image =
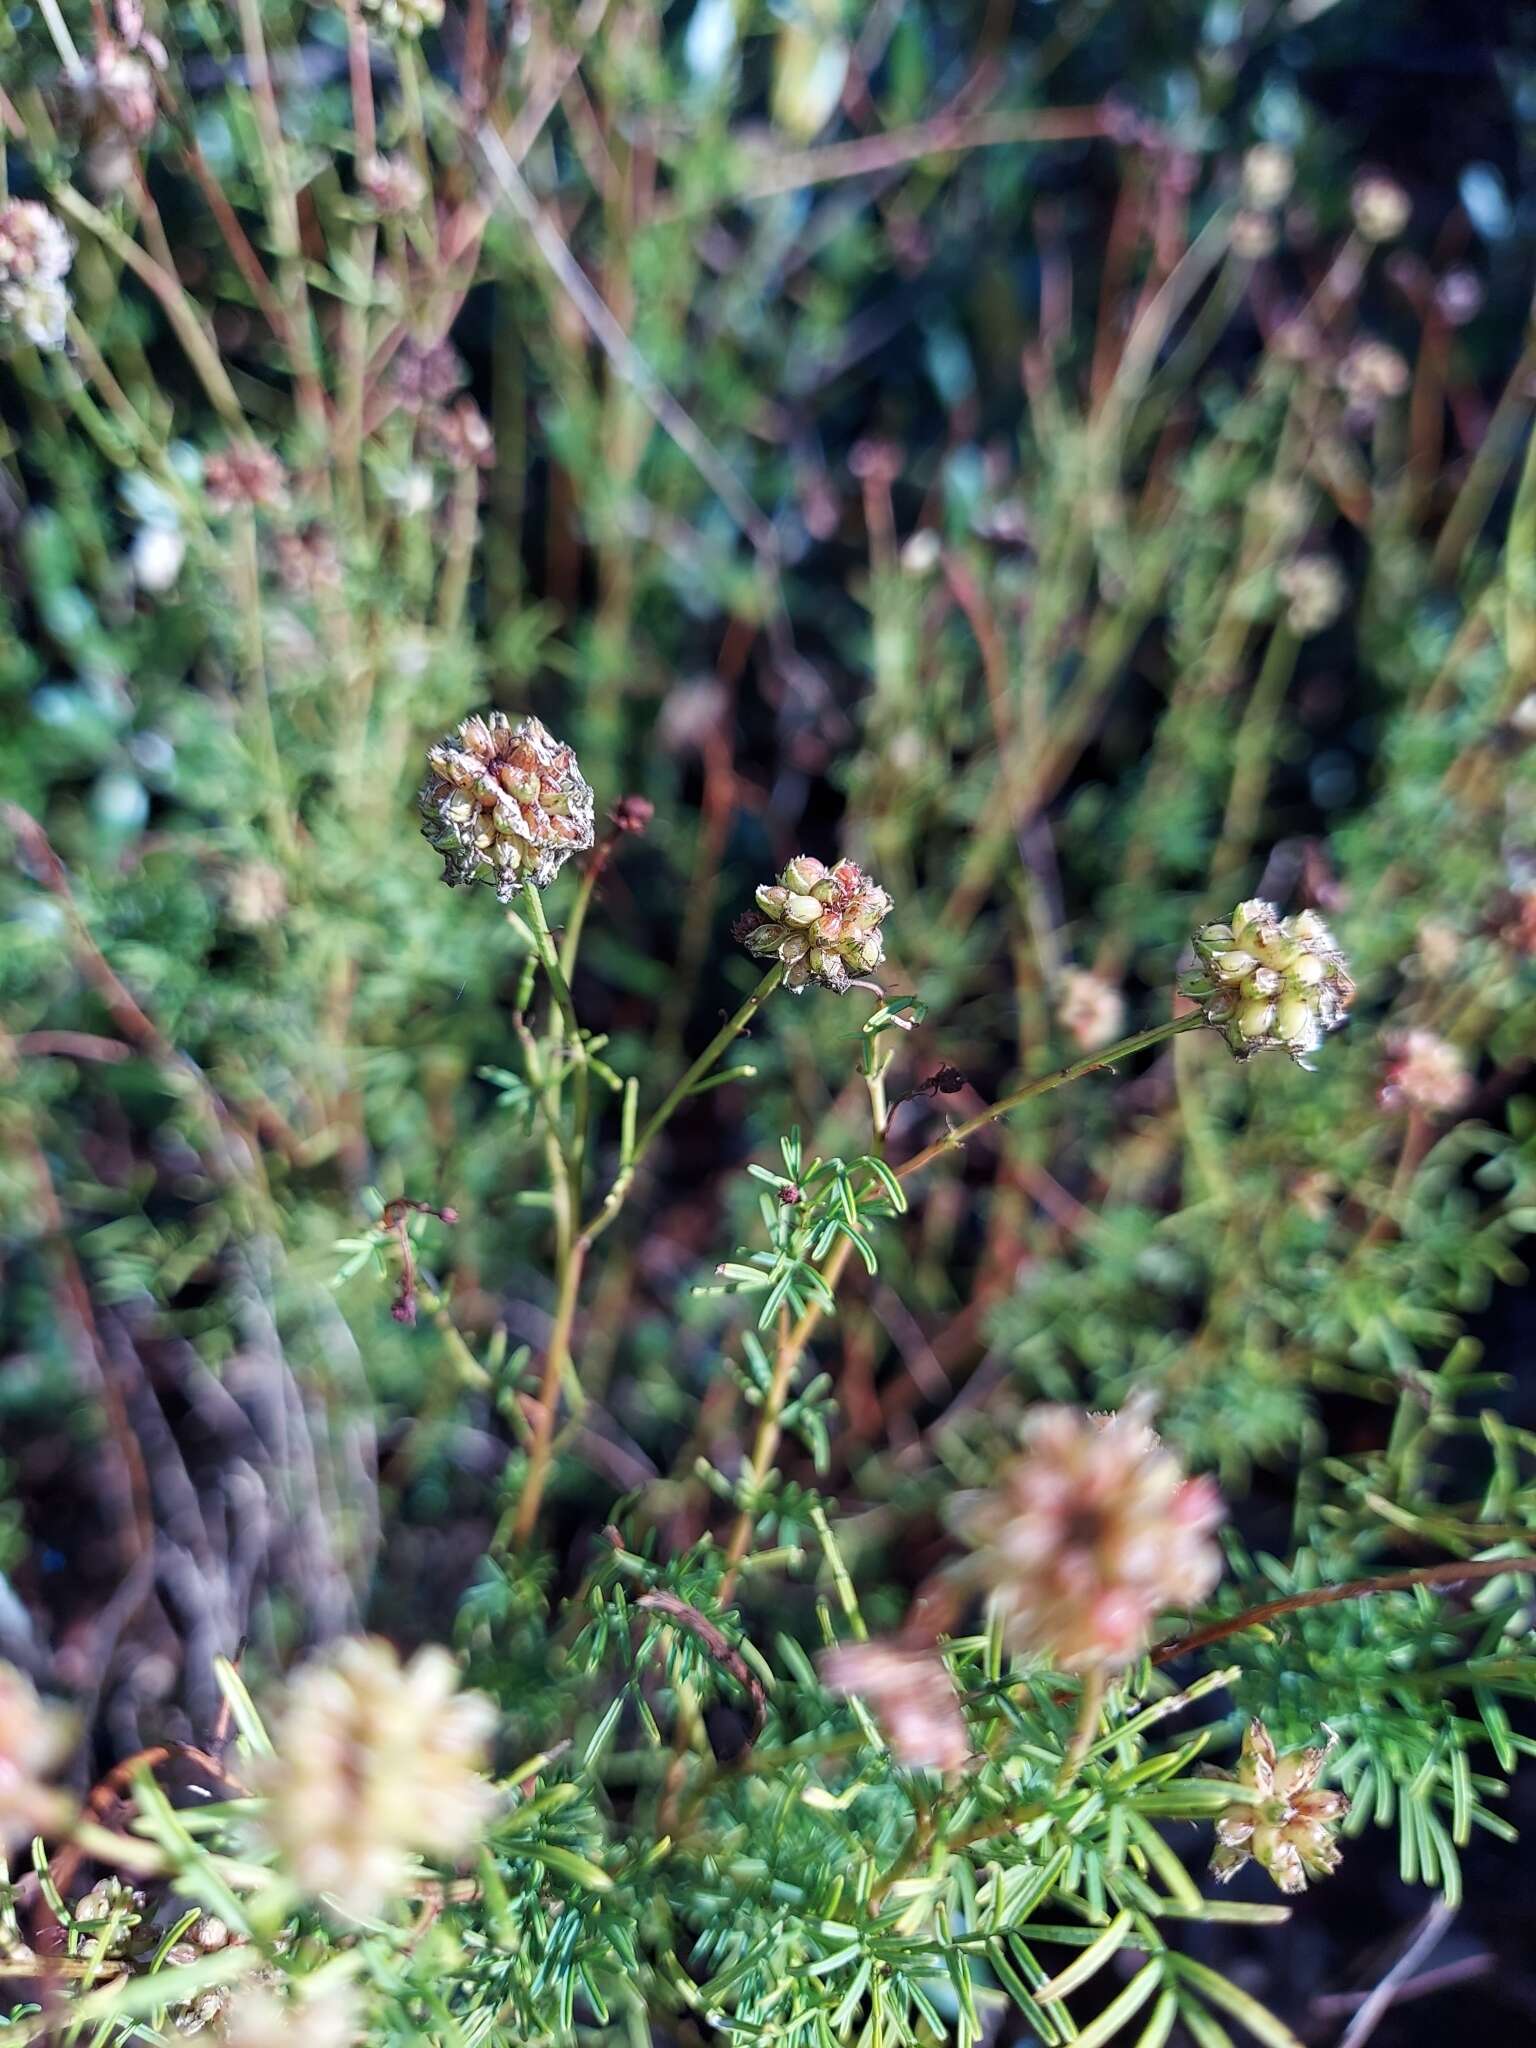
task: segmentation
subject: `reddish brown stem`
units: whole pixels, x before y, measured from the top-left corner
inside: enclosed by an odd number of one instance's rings
[[[1288,1613],[1420,1586],[1447,1586],[1515,1573],[1536,1576],[1536,1559],[1505,1558],[1456,1561],[1316,1588],[1255,1606],[1235,1616],[1202,1627],[1154,1648],[1151,1660],[1156,1664],[1165,1663]]]

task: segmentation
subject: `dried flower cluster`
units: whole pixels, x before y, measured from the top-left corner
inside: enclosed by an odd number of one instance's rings
[[[446,1651],[426,1647],[403,1666],[392,1646],[379,1639],[352,1639],[297,1673],[274,1730],[275,1755],[264,1774],[265,1830],[291,1876],[309,1893],[326,1895],[348,1914],[368,1915],[399,1895],[408,1872],[411,1851],[451,1858],[473,1844],[494,1802],[494,1789],[480,1773],[496,1719],[493,1704],[479,1694],[457,1692],[458,1668]]]
[[[1324,1035],[1343,1024],[1354,990],[1342,956],[1323,920],[1312,909],[1281,919],[1275,906],[1258,898],[1239,903],[1230,922],[1204,925],[1193,936],[1198,969],[1180,979],[1181,992],[1200,1003],[1207,1022],[1220,1030],[1236,1056],[1243,1059],[1260,1050],[1284,1050],[1300,1063],[1318,1047]]]
[[[13,200],[0,204],[0,327],[9,327],[26,342],[42,350],[60,350],[65,345],[70,299],[64,283],[73,258],[73,243],[67,231],[47,207],[35,201]]]
[[[428,750],[429,776],[419,796],[425,834],[444,859],[444,879],[451,885],[490,881],[500,901],[509,902],[526,882],[547,887],[572,854],[591,848],[594,840],[594,800],[571,748],[555,740],[538,718],[527,715],[513,725],[502,712],[467,718],[453,735]]]
[[[777,883],[757,888],[758,913],[747,913],[736,925],[736,935],[756,958],[782,962],[785,988],[797,993],[814,985],[845,993],[854,980],[872,971],[883,960],[882,922],[891,909],[891,898],[849,859],[828,867],[811,855],[799,855],[784,868]]]
[[[1334,1743],[1279,1755],[1263,1722],[1254,1720],[1245,1732],[1240,1763],[1232,1779],[1252,1796],[1230,1806],[1216,1820],[1217,1845],[1210,1867],[1220,1882],[1229,1881],[1249,1860],[1257,1861],[1284,1893],[1304,1891],[1308,1877],[1322,1877],[1335,1870],[1342,1854],[1334,1833],[1348,1809],[1348,1800],[1338,1791],[1318,1789],[1317,1782]]]
[[[988,1592],[1001,1615],[1009,1649],[1075,1671],[1123,1667],[1141,1653],[1160,1614],[1172,1608],[1186,1609],[1210,1592],[1220,1575],[1221,1557],[1211,1533],[1223,1518],[1223,1505],[1210,1479],[1189,1479],[1146,1422],[1144,1406],[1134,1403],[1112,1416],[1087,1416],[1065,1406],[1039,1406],[1026,1419],[1024,1445],[990,1490],[960,1497],[952,1516],[955,1529],[976,1550],[965,1575]]]
[[[59,1799],[44,1783],[63,1761],[74,1742],[75,1718],[66,1710],[41,1700],[28,1676],[8,1664],[0,1663],[0,1849],[21,1840],[49,1822]]]
[[[960,1769],[971,1750],[953,1681],[937,1653],[903,1648],[890,1642],[873,1641],[837,1645],[822,1652],[818,1665],[823,1682],[833,1693],[863,1699],[879,1725],[893,1755],[904,1766],[948,1772]]]

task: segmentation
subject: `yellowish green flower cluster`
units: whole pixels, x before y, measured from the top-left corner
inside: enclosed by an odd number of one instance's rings
[[[736,934],[755,957],[782,962],[785,988],[797,993],[813,985],[842,993],[883,960],[882,922],[891,909],[891,898],[850,859],[829,868],[813,856],[799,855],[786,866],[776,883],[756,890],[757,913],[749,913],[737,923]]]
[[[1327,925],[1310,909],[1282,919],[1275,906],[1258,898],[1239,903],[1229,922],[1202,926],[1192,937],[1199,968],[1180,979],[1182,993],[1200,1003],[1207,1022],[1220,1030],[1238,1059],[1263,1050],[1284,1050],[1300,1063],[1320,1046],[1323,1036],[1342,1025],[1355,989]]]

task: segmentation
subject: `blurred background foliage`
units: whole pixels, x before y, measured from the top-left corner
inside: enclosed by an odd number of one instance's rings
[[[0,22],[11,192],[50,200],[76,235],[71,349],[12,348],[0,375],[0,1016],[0,1421],[5,1652],[98,1702],[99,1763],[214,1712],[209,1654],[249,1637],[260,1661],[370,1617],[406,1636],[484,1617],[524,1468],[525,1402],[552,1311],[542,1145],[509,1074],[523,950],[484,891],[445,892],[414,816],[424,746],[476,706],[536,711],[577,750],[604,812],[629,791],[657,807],[604,871],[574,990],[582,1019],[650,1104],[757,978],[730,925],[789,854],[850,852],[894,895],[885,986],[927,1006],[891,1069],[892,1156],[1095,1041],[1070,995],[1159,1022],[1191,927],[1255,893],[1326,912],[1361,984],[1354,1022],[1308,1072],[1236,1065],[1212,1033],[1038,1103],[929,1176],[822,1350],[832,1389],[821,1480],[849,1515],[849,1554],[895,1609],[939,1540],[934,1504],[1038,1394],[1109,1405],[1150,1384],[1166,1434],[1240,1500],[1245,1530],[1279,1552],[1304,1539],[1339,1573],[1487,1515],[1483,1451],[1525,1459],[1524,1328],[1500,1302],[1536,1213],[1534,733],[1536,489],[1528,482],[1536,24],[1523,8],[1381,0],[1041,5],[729,0],[467,8],[421,39],[367,34],[345,8],[178,2],[146,16],[167,54],[150,133],[125,148],[67,58],[134,42],[134,19],[69,0],[59,37],[30,3]],[[745,1044],[755,1075],[686,1104],[589,1274],[574,1350],[587,1407],[564,1437],[546,1522],[551,1578],[572,1584],[615,1502],[679,1553],[723,1516],[694,1463],[740,1464],[734,1307],[699,1287],[761,1224],[745,1166],[797,1125],[821,1156],[867,1150],[858,997],[779,997]],[[414,1232],[430,1304],[412,1326],[390,1316],[398,1244],[370,1228],[396,1195],[457,1212]],[[220,509],[204,465],[246,431],[284,459],[281,503]],[[1470,1086],[1440,1107],[1391,1090],[1394,1033],[1451,1041]],[[1370,172],[1407,193],[1405,232],[1372,242],[1351,203]],[[366,191],[367,123],[422,189],[393,213]],[[1334,563],[1342,603],[1307,620],[1288,572],[1314,556]],[[1255,143],[1294,160],[1295,186],[1265,206],[1242,183]],[[490,427],[485,463],[451,440],[458,392]],[[815,1445],[791,1439],[786,1479],[810,1483]],[[1528,1494],[1510,1478],[1499,1514],[1528,1527]]]

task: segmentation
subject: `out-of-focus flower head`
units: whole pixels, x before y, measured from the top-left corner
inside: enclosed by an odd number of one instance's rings
[[[1231,230],[1231,246],[1235,255],[1251,261],[1261,260],[1273,254],[1278,244],[1278,228],[1273,214],[1255,207],[1244,207],[1234,215]]]
[[[451,886],[485,880],[493,885],[500,901],[510,902],[527,880],[545,888],[573,854],[590,848],[594,841],[594,800],[571,748],[555,740],[539,719],[528,715],[514,723],[497,711],[466,719],[453,734],[428,750],[429,776],[419,795],[425,834],[444,859],[444,878]]]
[[[891,898],[849,859],[828,867],[811,855],[799,855],[786,866],[776,883],[756,890],[757,913],[747,913],[737,922],[736,935],[756,958],[783,963],[785,987],[796,993],[814,985],[845,993],[853,980],[871,972],[883,959],[882,923],[891,908]]]
[[[442,23],[445,10],[444,0],[362,0],[363,11],[370,24],[385,34],[417,39],[429,28],[436,28]]]
[[[1000,1614],[1009,1649],[1071,1671],[1123,1668],[1144,1650],[1158,1617],[1170,1608],[1186,1609],[1209,1594],[1220,1576],[1222,1557],[1211,1536],[1225,1511],[1210,1479],[1190,1479],[1147,1424],[1145,1403],[1133,1402],[1113,1416],[1090,1416],[1061,1405],[1038,1406],[1025,1418],[1023,1446],[986,1491],[961,1496],[952,1509],[953,1526],[974,1551],[962,1575],[987,1591]]]
[[[416,413],[445,404],[467,380],[467,367],[450,342],[441,340],[423,346],[407,340],[394,357],[389,370],[389,390],[396,404],[407,412]]]
[[[1318,1788],[1318,1780],[1334,1742],[1281,1755],[1261,1720],[1253,1720],[1245,1732],[1241,1760],[1235,1774],[1215,1772],[1210,1775],[1230,1778],[1250,1796],[1229,1806],[1215,1821],[1217,1844],[1210,1867],[1220,1882],[1228,1882],[1250,1859],[1259,1863],[1283,1893],[1298,1893],[1306,1888],[1308,1878],[1328,1875],[1337,1867],[1342,1854],[1335,1837],[1339,1821],[1348,1813],[1348,1801],[1342,1793]]]
[[[1368,420],[1374,417],[1382,403],[1400,397],[1407,391],[1410,380],[1409,366],[1401,354],[1386,343],[1368,338],[1354,343],[1339,363],[1337,381],[1353,412]]]
[[[1261,1050],[1284,1050],[1300,1063],[1319,1046],[1324,1035],[1342,1025],[1355,990],[1342,956],[1323,920],[1311,909],[1281,919],[1275,906],[1258,898],[1238,904],[1229,922],[1204,925],[1192,937],[1198,968],[1180,980],[1181,993],[1200,1003],[1206,1021],[1221,1031],[1236,1057],[1245,1058]]]
[[[496,455],[491,427],[473,398],[464,395],[451,405],[436,407],[425,413],[423,422],[428,439],[437,454],[451,467],[462,472],[491,465]]]
[[[14,199],[0,204],[0,327],[8,327],[32,346],[53,352],[65,346],[70,299],[63,282],[70,268],[75,244],[56,216],[40,202]]]
[[[969,1754],[970,1746],[953,1681],[936,1650],[907,1649],[892,1643],[873,1641],[837,1645],[822,1651],[818,1661],[822,1680],[831,1691],[843,1696],[856,1696],[866,1703],[897,1760],[908,1767],[950,1772],[960,1769]]]
[[[90,96],[94,109],[129,143],[136,146],[147,140],[154,128],[157,116],[157,101],[153,68],[146,57],[108,42],[98,54],[87,75],[84,90]]]
[[[458,1692],[458,1667],[444,1650],[425,1647],[404,1665],[388,1642],[350,1638],[296,1673],[273,1729],[274,1756],[261,1768],[259,1788],[267,1800],[261,1825],[287,1872],[307,1893],[329,1897],[346,1913],[362,1916],[378,1912],[398,1895],[408,1876],[412,1851],[452,1859],[474,1844],[494,1804],[494,1789],[482,1773],[497,1713],[484,1695]]]
[[[1484,302],[1484,290],[1481,280],[1474,271],[1466,268],[1453,268],[1445,273],[1436,283],[1433,296],[1435,308],[1446,323],[1453,327],[1463,326],[1476,317]]]
[[[281,872],[269,862],[255,860],[244,862],[232,871],[226,885],[226,904],[230,921],[242,930],[253,931],[264,929],[275,923],[285,914],[287,907],[286,889]]]
[[[1242,168],[1242,194],[1247,205],[1268,211],[1281,207],[1289,195],[1295,179],[1295,161],[1291,152],[1278,144],[1260,143],[1251,147],[1244,156]]]
[[[41,1699],[28,1676],[14,1667],[0,1661],[0,1847],[10,1847],[58,1820],[62,1797],[48,1788],[46,1781],[66,1758],[74,1742],[76,1723],[72,1712]]]
[[[1397,239],[1407,226],[1411,215],[1411,203],[1407,193],[1397,181],[1382,173],[1366,173],[1356,180],[1351,191],[1351,209],[1358,231],[1368,241],[1379,244]]]
[[[1092,970],[1070,967],[1063,970],[1058,980],[1056,994],[1056,1014],[1061,1027],[1084,1052],[1095,1051],[1119,1037],[1123,1030],[1125,1011],[1124,997],[1116,985]]]
[[[314,523],[299,530],[283,531],[276,535],[274,544],[278,572],[286,589],[295,596],[315,597],[323,592],[338,589],[342,581],[342,570],[334,533],[325,525]]]
[[[396,216],[420,209],[427,195],[426,180],[416,165],[404,154],[386,155],[374,153],[357,164],[358,186],[382,216]]]
[[[1473,1086],[1463,1055],[1456,1046],[1430,1030],[1412,1027],[1388,1036],[1379,1100],[1386,1109],[1407,1106],[1429,1116],[1449,1116],[1464,1106]]]
[[[363,2037],[365,2023],[358,1994],[351,1984],[334,1983],[305,1995],[301,1980],[291,1980],[286,1997],[273,1985],[254,1983],[240,1987],[227,2002],[227,2014],[218,2038],[224,2048],[353,2048]]]
[[[1301,555],[1281,566],[1277,574],[1277,585],[1286,602],[1285,622],[1290,631],[1303,639],[1327,630],[1341,615],[1347,599],[1347,586],[1337,562],[1329,555],[1314,553]]]
[[[231,444],[206,456],[203,466],[204,491],[212,509],[224,514],[240,506],[275,511],[283,509],[289,500],[286,466],[274,452],[253,441]]]

